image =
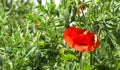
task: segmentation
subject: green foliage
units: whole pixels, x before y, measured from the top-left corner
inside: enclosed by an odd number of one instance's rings
[[[83,2],[85,3],[81,5],[79,0],[61,0],[60,5],[56,7],[54,0],[50,0],[50,2],[47,2],[45,6],[43,5],[42,4],[41,0],[37,0],[39,4],[39,5],[36,6],[33,2],[33,0],[16,0],[18,1],[12,0],[0,0],[0,70],[79,70],[82,68],[81,64],[83,63],[83,69],[86,70],[120,70],[120,37],[119,39],[120,31],[120,1],[118,0],[92,0],[87,2]],[[68,45],[64,43],[63,34],[65,29],[69,27],[69,25],[73,22],[74,22],[76,27],[85,28],[94,32],[98,35],[100,41],[100,45],[95,52],[93,52],[89,54],[89,52],[84,53],[82,57],[82,63],[80,61],[80,56],[79,52],[76,51],[67,46]],[[78,7],[79,5],[88,7],[87,8],[87,12],[82,15],[76,15],[76,11],[79,11]]]
[[[61,60],[72,60],[77,58],[77,57],[71,54],[64,54],[61,58]]]

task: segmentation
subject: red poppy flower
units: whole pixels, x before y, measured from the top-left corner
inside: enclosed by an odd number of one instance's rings
[[[93,51],[97,48],[99,44],[99,39],[98,41],[97,35],[96,35],[93,33],[89,31],[84,30],[86,29],[81,29],[73,27],[69,27],[71,28],[66,29],[64,33],[64,39],[70,47],[75,48],[73,49],[77,50],[81,52],[88,51]]]

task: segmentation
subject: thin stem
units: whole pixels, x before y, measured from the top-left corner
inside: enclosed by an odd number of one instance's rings
[[[82,56],[82,52],[80,52],[80,70],[83,70],[83,63]]]
[[[90,65],[92,66],[95,59],[93,56],[95,52],[90,52]]]
[[[93,61],[92,60],[92,52],[90,52],[90,64],[91,66]]]

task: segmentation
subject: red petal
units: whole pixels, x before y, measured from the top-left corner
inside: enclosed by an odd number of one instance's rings
[[[81,51],[79,52],[89,51],[93,51],[97,48],[99,44],[99,40],[96,38],[95,40],[95,34],[90,32],[89,30],[86,34],[84,34],[85,30],[79,29],[80,28],[71,27],[67,29],[66,29],[64,33],[64,40],[66,41],[68,45],[76,50]]]

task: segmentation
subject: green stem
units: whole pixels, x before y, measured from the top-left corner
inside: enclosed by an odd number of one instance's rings
[[[92,60],[92,52],[90,52],[90,65],[92,66],[93,61]]]
[[[80,52],[80,70],[84,70],[83,67],[83,63],[82,56],[82,52]]]
[[[93,56],[95,52],[90,52],[90,65],[92,66],[95,59]]]

